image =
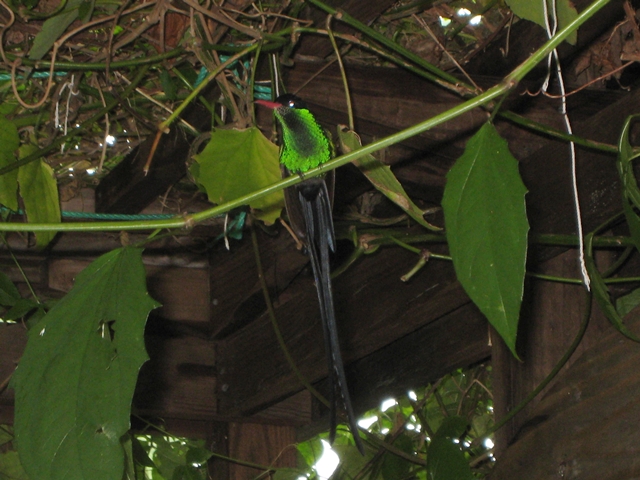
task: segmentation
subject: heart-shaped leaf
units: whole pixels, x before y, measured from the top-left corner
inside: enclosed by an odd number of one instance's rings
[[[131,403],[139,369],[147,359],[143,335],[148,312],[159,305],[149,297],[146,289],[144,268],[141,261],[142,249],[125,248],[112,251],[100,257],[79,274],[72,290],[50,310],[46,316],[30,331],[26,349],[11,382],[16,391],[15,412],[15,436],[20,459],[30,478],[42,480],[110,480],[122,478],[124,470],[124,450],[121,439],[129,428]]]
[[[211,139],[203,151],[195,157],[197,163],[190,169],[196,180],[205,190],[211,203],[221,204],[238,198],[277,182],[281,179],[278,147],[271,142],[254,126],[245,130],[227,129],[217,129],[212,134]],[[273,223],[279,216],[284,204],[283,191],[279,191],[250,203],[251,208],[258,210],[257,216],[268,224]]]

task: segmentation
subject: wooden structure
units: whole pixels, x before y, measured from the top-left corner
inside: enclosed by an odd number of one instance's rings
[[[211,241],[222,232],[222,220],[196,228],[178,242],[166,238],[148,247],[145,256],[150,294],[164,305],[152,313],[147,330],[147,346],[151,359],[142,370],[133,406],[140,415],[162,417],[175,433],[206,438],[216,451],[257,463],[270,463],[289,444],[326,426],[326,414],[303,389],[282,353],[268,317],[256,269],[253,245],[248,235],[241,241],[232,241],[230,251]],[[493,358],[496,414],[500,418],[542,380],[565,350],[578,328],[582,306],[580,288],[529,281],[520,334],[523,364],[514,361],[461,288],[449,263],[433,261],[407,284],[399,280],[416,262],[415,256],[398,248],[385,248],[363,258],[336,279],[334,285],[343,351],[356,411],[363,412],[387,397],[432,382],[453,369]],[[259,250],[282,336],[301,372],[323,392],[326,371],[316,299],[306,259],[283,228],[257,232]],[[460,98],[399,69],[349,65],[348,70],[358,131],[366,142],[414,124],[459,104]],[[499,119],[495,123],[521,164],[521,173],[528,189],[527,206],[533,233],[573,233],[574,222],[566,144],[533,134]],[[468,138],[487,118],[486,112],[476,110],[390,149],[384,157],[413,198],[426,206],[439,204],[448,169],[461,153]],[[9,239],[28,278],[40,293],[54,297],[70,290],[75,274],[100,253],[120,245],[117,235],[63,234],[45,254],[32,253],[17,236]],[[582,92],[569,99],[576,134],[614,144],[627,115],[640,111],[640,93],[633,91]],[[619,209],[619,184],[613,156],[580,149],[579,181],[586,231],[593,228]],[[346,122],[340,74],[335,66],[299,61],[287,73],[286,83],[293,92],[314,75],[311,85],[299,92],[328,126]],[[616,339],[607,337],[605,345],[615,345],[609,355],[596,346],[557,383],[547,400],[524,411],[498,435],[498,450],[511,459],[507,445],[531,415],[545,415],[566,388],[592,362],[617,353]],[[485,62],[469,69],[478,82],[489,85],[500,76],[544,40],[536,26],[520,23],[511,37],[529,39],[528,46],[514,49],[513,57],[488,71]],[[140,211],[138,192],[126,177],[110,179],[99,193],[99,211]],[[560,126],[555,100],[521,96],[523,87],[507,100],[509,107],[530,118]],[[0,325],[0,379],[9,376],[24,346],[25,333],[21,325]],[[533,248],[529,266],[536,271],[576,275],[574,254],[558,249]],[[337,215],[370,187],[351,166],[338,171]],[[611,27],[622,16],[621,1],[614,1],[580,33],[581,49]],[[183,167],[185,158],[166,159],[169,174],[158,176],[152,192],[163,192]],[[252,471],[214,461],[214,479],[252,478]],[[582,350],[598,343],[608,324],[596,312]],[[11,390],[0,396],[0,417],[3,422],[11,421]],[[16,283],[23,280],[7,255],[2,252],[2,266]],[[94,209],[90,195],[84,202],[65,205],[66,210]],[[278,459],[284,466],[296,461],[292,452],[287,451]],[[373,18],[381,8],[361,10],[363,22]],[[638,356],[638,345],[625,345],[633,359]],[[309,55],[315,47],[303,44],[300,51]],[[148,213],[159,210],[158,201],[145,208]],[[576,50],[567,48],[561,53],[569,60]],[[353,0],[347,4],[356,6],[372,2]],[[441,225],[442,217],[436,213],[431,220]],[[269,117],[260,119],[267,129]],[[337,257],[349,252],[345,245]]]

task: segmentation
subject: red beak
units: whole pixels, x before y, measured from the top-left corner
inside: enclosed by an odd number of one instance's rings
[[[262,100],[255,100],[255,103],[258,104],[265,106],[268,108],[272,109],[276,109],[282,106],[278,103],[270,101]]]

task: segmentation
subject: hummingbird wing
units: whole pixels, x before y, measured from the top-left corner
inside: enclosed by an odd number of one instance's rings
[[[301,201],[299,197],[299,186],[285,188],[284,193],[285,205],[289,224],[298,239],[302,242],[306,244],[307,239],[306,224],[302,210]],[[324,177],[325,182],[331,207],[333,206],[333,201],[335,186],[335,170],[330,170]],[[282,167],[282,177],[285,178],[293,174],[284,167]]]

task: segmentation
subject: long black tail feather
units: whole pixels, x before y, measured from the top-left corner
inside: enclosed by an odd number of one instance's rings
[[[364,455],[364,447],[358,432],[357,421],[353,409],[347,385],[338,337],[330,273],[329,250],[335,252],[335,236],[331,208],[331,202],[324,179],[313,178],[298,185],[299,197],[306,226],[307,246],[317,289],[324,334],[328,365],[329,379],[331,387],[330,403],[331,407],[330,430],[330,444],[335,440],[337,424],[337,406],[340,398],[344,405],[350,429],[359,452]]]

